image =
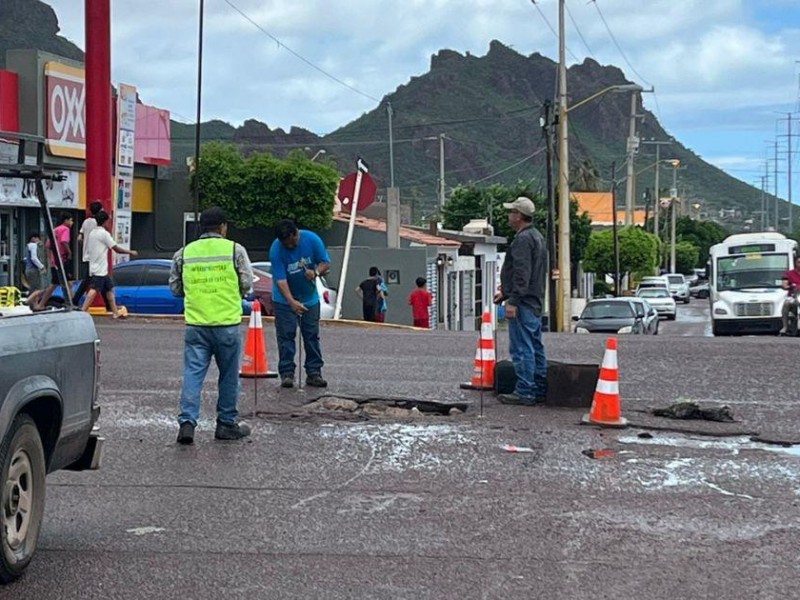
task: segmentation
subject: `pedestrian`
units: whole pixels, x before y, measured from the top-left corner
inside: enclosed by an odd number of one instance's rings
[[[796,257],[794,263],[794,269],[785,272],[782,278],[782,288],[787,291],[787,296],[784,300],[782,307],[782,327],[778,334],[782,336],[787,334],[789,325],[789,318],[792,313],[797,317],[798,305],[795,295],[800,287],[800,257]]]
[[[62,212],[59,218],[59,225],[53,229],[56,247],[52,249],[49,238],[46,245],[50,254],[50,283],[37,298],[33,309],[38,310],[44,310],[56,289],[61,285],[65,287],[64,301],[70,296],[67,291],[68,281],[70,277],[70,261],[72,257],[71,244],[71,228],[74,223],[73,217],[67,212]],[[67,281],[63,281],[58,267],[57,254],[60,258],[65,270]]]
[[[546,245],[543,236],[533,225],[534,203],[529,198],[520,196],[514,202],[502,204],[508,212],[508,222],[516,234],[507,251],[501,274],[501,287],[495,298],[496,305],[506,301],[506,318],[509,324],[510,352],[517,378],[517,383],[513,393],[498,395],[498,400],[505,404],[533,405],[544,401],[547,389],[547,363],[542,338],[541,316],[547,269]]]
[[[299,327],[306,354],[305,361],[306,385],[323,388],[328,385],[322,376],[323,360],[319,337],[320,299],[317,290],[316,279],[327,274],[330,268],[330,258],[323,242],[316,233],[298,228],[292,220],[282,220],[276,225],[275,232],[276,236],[269,253],[272,268],[273,286],[273,307],[275,315],[275,325],[279,355],[278,369],[282,388],[293,388],[295,371],[296,332]]]
[[[24,265],[24,273],[28,286],[29,294],[32,294],[42,289],[42,275],[46,272],[46,268],[39,258],[40,236],[39,232],[32,232],[29,236],[28,242],[26,246],[26,251]]]
[[[109,215],[105,211],[101,210],[95,214],[95,225],[91,230],[86,241],[84,258],[88,258],[89,270],[89,290],[83,303],[82,310],[87,311],[98,293],[105,299],[106,305],[112,314],[112,318],[117,320],[120,316],[113,291],[114,286],[113,279],[109,276],[108,251],[112,250],[117,253],[138,256],[138,252],[118,246],[105,226],[109,219]]]
[[[251,289],[253,282],[252,267],[246,250],[239,244],[226,239],[228,227],[225,212],[220,207],[209,207],[200,214],[199,223],[202,232],[200,238],[177,251],[174,256],[169,282],[170,289],[175,297],[185,297],[184,368],[180,406],[178,443],[187,445],[194,443],[194,433],[200,414],[202,389],[205,377],[213,357],[219,370],[215,438],[219,440],[238,440],[250,435],[251,429],[246,423],[237,421],[240,392],[239,377],[241,346],[242,299]]]
[[[427,282],[423,277],[416,278],[416,289],[409,295],[408,303],[412,308],[413,325],[416,327],[430,329],[429,309],[433,304],[433,299],[432,294],[428,291],[426,286]]]
[[[376,322],[383,323],[385,322],[386,314],[388,310],[388,305],[386,299],[389,293],[385,281],[379,273],[377,279],[379,291],[378,306],[376,313]]]
[[[380,296],[380,286],[378,279],[380,275],[380,270],[374,266],[369,268],[369,277],[360,283],[355,290],[362,302],[363,321],[376,322],[376,314],[378,313]]]
[[[102,202],[95,201],[89,204],[90,216],[85,219],[82,224],[78,236],[78,241],[82,243],[82,277],[81,282],[73,297],[74,306],[80,306],[80,299],[86,292],[89,286],[91,276],[89,267],[88,248],[88,241],[89,235],[97,226],[96,216],[103,208]],[[107,310],[111,308],[106,304]],[[105,302],[105,295],[103,297]]]

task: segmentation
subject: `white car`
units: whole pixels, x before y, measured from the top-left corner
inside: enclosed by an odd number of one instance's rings
[[[324,276],[319,276],[316,280],[317,291],[320,298],[320,319],[333,319],[334,315],[337,298],[337,290],[329,285]],[[252,263],[252,267],[266,272],[272,274],[271,266],[271,262],[267,261],[260,261]]]
[[[663,316],[670,320],[675,320],[677,312],[676,304],[668,289],[657,287],[641,289],[637,292],[637,296],[646,300],[657,312],[660,317]]]
[[[639,291],[643,289],[660,288],[669,290],[669,283],[666,277],[662,276],[647,276],[642,278],[636,290],[637,296]]]
[[[681,301],[685,304],[690,303],[689,285],[684,276],[685,275],[680,274],[671,273],[666,275],[668,283],[668,288],[673,297],[677,301]]]

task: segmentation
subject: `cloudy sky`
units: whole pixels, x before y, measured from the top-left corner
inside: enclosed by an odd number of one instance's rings
[[[557,28],[557,0],[468,0],[205,0],[205,29],[203,119],[218,118],[236,124],[253,117],[274,127],[301,126],[320,134],[330,132],[374,108],[380,98],[429,69],[430,55],[443,48],[484,56],[493,38],[526,55],[537,52],[557,60],[557,38],[547,23]],[[656,92],[644,95],[645,106],[656,114],[666,130],[705,159],[748,183],[760,182],[766,157],[774,157],[774,141],[779,141],[779,169],[785,172],[788,146],[786,113],[800,109],[800,0],[568,0],[567,42],[570,65],[590,55],[601,63],[618,65],[630,80]],[[188,122],[195,120],[198,0],[112,0],[113,81],[136,84],[144,101],[171,110],[176,119]],[[84,47],[83,3],[76,0],[47,0],[56,9],[64,36]],[[781,174],[779,192],[786,197],[786,176]],[[800,198],[799,177],[794,177],[794,198]],[[800,115],[794,114],[793,130],[800,134]],[[800,136],[793,142],[793,151],[800,151]],[[792,160],[795,173],[800,172],[800,160]]]

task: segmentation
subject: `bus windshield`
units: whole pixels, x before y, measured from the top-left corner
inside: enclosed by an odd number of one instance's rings
[[[748,254],[717,258],[716,282],[718,291],[725,291],[752,288],[772,287],[777,288],[781,287],[783,275],[789,268],[789,256],[785,254]]]

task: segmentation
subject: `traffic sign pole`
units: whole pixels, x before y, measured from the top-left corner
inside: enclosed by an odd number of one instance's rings
[[[342,301],[346,291],[346,282],[353,236],[360,196],[362,180],[364,173],[368,173],[368,166],[359,158],[357,162],[356,180],[353,197],[350,201],[350,218],[349,222],[342,267],[334,315],[335,321],[341,318]]]

